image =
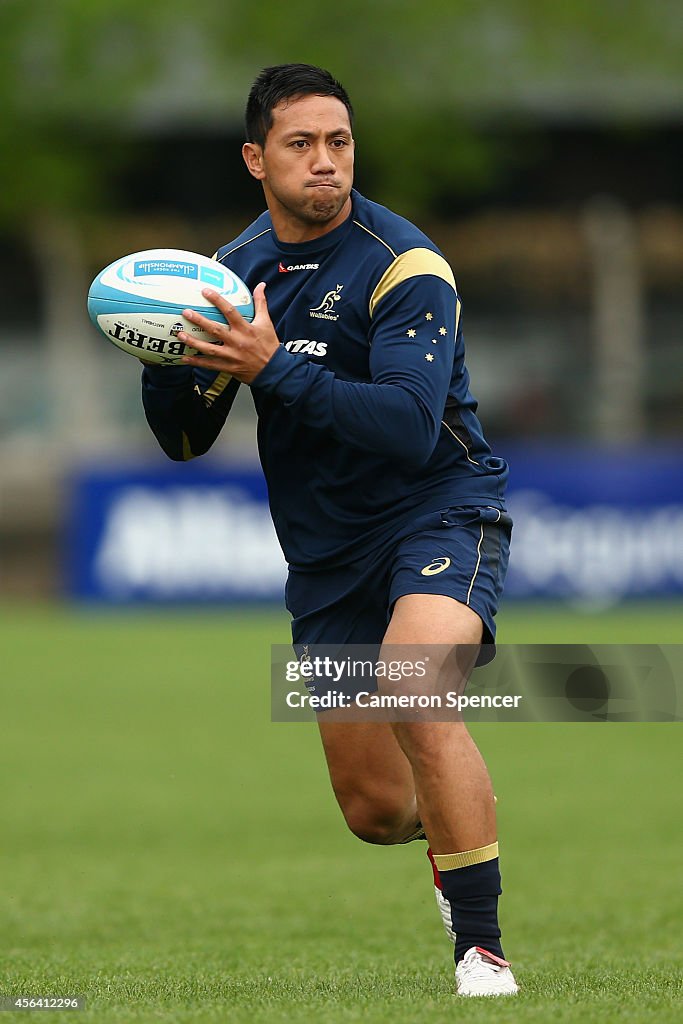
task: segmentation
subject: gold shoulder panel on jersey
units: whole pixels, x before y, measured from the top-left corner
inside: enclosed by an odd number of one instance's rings
[[[202,393],[202,397],[207,407],[211,406],[217,398],[221,395],[232,378],[228,372],[220,372],[207,390]]]
[[[427,248],[413,248],[399,255],[389,266],[382,276],[374,290],[370,300],[369,311],[372,318],[375,309],[379,302],[399,284],[414,277],[427,275],[441,278],[456,291],[456,284],[451,268],[443,256]]]

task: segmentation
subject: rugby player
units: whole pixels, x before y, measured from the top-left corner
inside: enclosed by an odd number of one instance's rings
[[[268,211],[215,254],[254,291],[255,315],[251,325],[210,288],[203,292],[224,314],[228,326],[218,325],[189,310],[183,315],[212,334],[214,345],[179,334],[196,352],[179,367],[144,367],[143,400],[147,419],[163,450],[176,461],[204,454],[220,434],[240,383],[249,386],[258,416],[258,442],[275,527],[290,569],[285,596],[297,652],[313,644],[413,645],[415,649],[472,645],[483,662],[492,656],[496,613],[508,559],[510,520],[504,508],[507,463],[492,454],[481,431],[464,361],[459,299],[452,270],[433,242],[409,222],[354,191],[353,110],[345,89],[326,70],[292,63],[262,70],[248,97],[243,157],[250,174],[262,184]],[[391,844],[427,838],[439,905],[455,950],[457,992],[463,995],[512,995],[518,990],[501,945],[497,907],[501,889],[493,792],[484,761],[462,721],[328,721],[321,715],[319,726],[333,789],[350,830],[367,843]]]

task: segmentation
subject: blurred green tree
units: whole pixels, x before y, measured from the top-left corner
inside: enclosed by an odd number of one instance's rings
[[[137,95],[158,74],[160,41],[157,18],[164,5],[153,2],[141,4],[131,0],[38,0],[4,0],[0,6],[0,142],[5,156],[0,167],[0,220],[23,223],[60,211],[72,214],[107,203],[107,168],[117,159],[117,139],[126,129],[127,116]]]
[[[112,203],[111,177],[124,160],[136,159],[134,147],[120,145],[136,123],[139,130],[155,118],[238,123],[248,85],[258,69],[269,63],[300,59],[328,66],[349,88],[359,112],[358,134],[364,158],[381,177],[383,197],[414,214],[428,208],[432,197],[453,188],[471,192],[488,185],[514,156],[479,130],[483,123],[528,116],[637,118],[647,111],[674,112],[683,97],[683,68],[680,57],[683,28],[683,8],[676,2],[572,0],[571,4],[548,4],[543,0],[433,0],[418,5],[410,0],[351,0],[333,12],[313,0],[267,0],[247,5],[228,0],[195,0],[194,5],[168,0],[1,0],[0,5],[0,143],[5,154],[0,171],[0,220],[19,224],[63,212],[73,216]]]

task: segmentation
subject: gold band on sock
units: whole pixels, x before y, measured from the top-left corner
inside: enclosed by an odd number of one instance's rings
[[[499,856],[498,845],[498,841],[494,843],[478,849],[449,854],[433,855],[434,863],[439,871],[446,870],[452,870],[486,862],[494,859]]]

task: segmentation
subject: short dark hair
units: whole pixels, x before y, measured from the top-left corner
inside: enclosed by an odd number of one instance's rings
[[[245,127],[247,141],[265,146],[267,135],[273,124],[272,110],[284,100],[299,96],[312,95],[332,96],[340,100],[345,106],[348,112],[350,121],[353,127],[353,110],[348,94],[342,85],[326,70],[312,65],[292,63],[267,67],[261,71],[255,80],[250,91],[245,111]]]

